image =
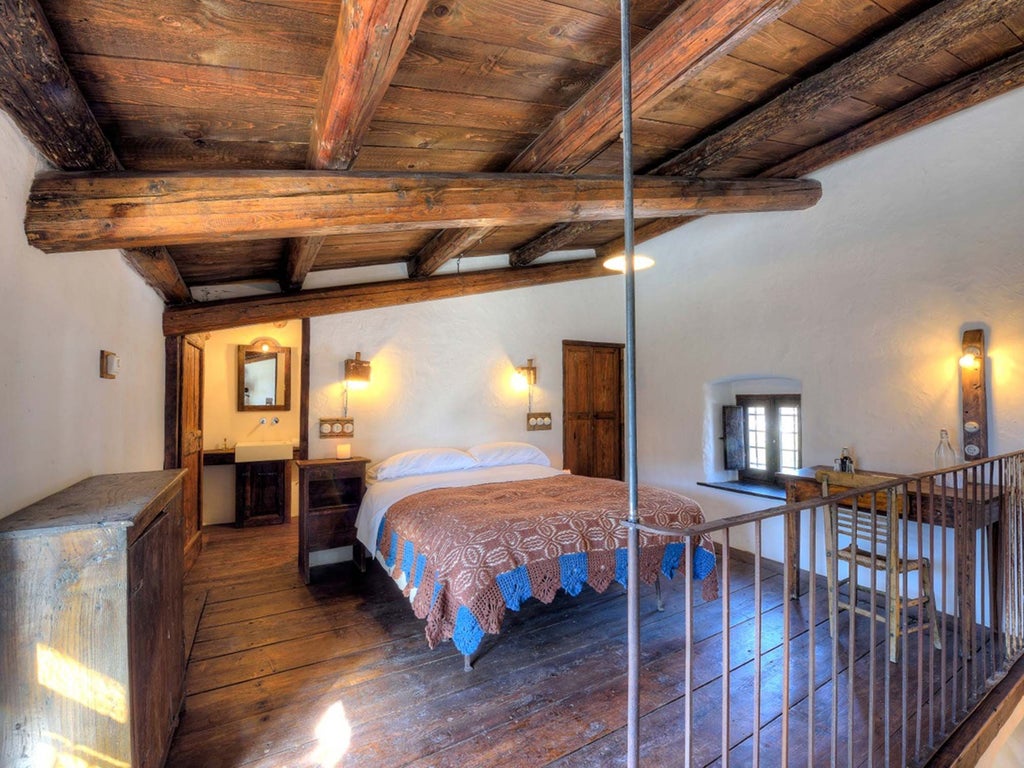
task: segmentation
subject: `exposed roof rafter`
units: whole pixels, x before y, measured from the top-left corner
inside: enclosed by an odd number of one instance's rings
[[[121,165],[67,66],[43,12],[35,0],[0,0],[0,102],[24,134],[50,163],[63,170],[110,171],[120,169]],[[191,301],[191,294],[165,247],[122,251],[124,260],[168,303],[183,303]]]
[[[315,170],[347,170],[356,158],[374,113],[382,100],[417,28],[428,0],[368,0],[360,3],[341,2],[338,23],[324,74],[310,138],[307,168]],[[288,241],[282,287],[287,290],[300,290],[324,240],[319,237],[306,237]]]

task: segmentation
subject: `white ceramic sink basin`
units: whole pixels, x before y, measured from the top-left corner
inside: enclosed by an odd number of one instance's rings
[[[288,460],[293,459],[293,445],[291,441],[266,441],[264,442],[237,442],[234,450],[236,463],[261,461]]]

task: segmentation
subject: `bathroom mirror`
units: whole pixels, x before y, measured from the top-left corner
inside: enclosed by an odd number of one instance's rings
[[[256,338],[250,345],[238,345],[237,410],[242,411],[251,411],[290,410],[290,348],[282,347],[271,337]]]

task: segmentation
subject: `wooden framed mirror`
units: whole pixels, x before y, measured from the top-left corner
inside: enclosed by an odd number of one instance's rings
[[[237,407],[238,411],[290,411],[290,380],[291,348],[279,346],[277,341],[269,337],[256,338],[250,345],[238,345]]]

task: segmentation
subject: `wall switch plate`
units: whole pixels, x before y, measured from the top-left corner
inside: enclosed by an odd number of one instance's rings
[[[319,421],[319,434],[320,438],[350,438],[354,436],[354,418],[321,418]]]
[[[550,412],[532,412],[527,414],[527,431],[552,430],[552,418]]]

